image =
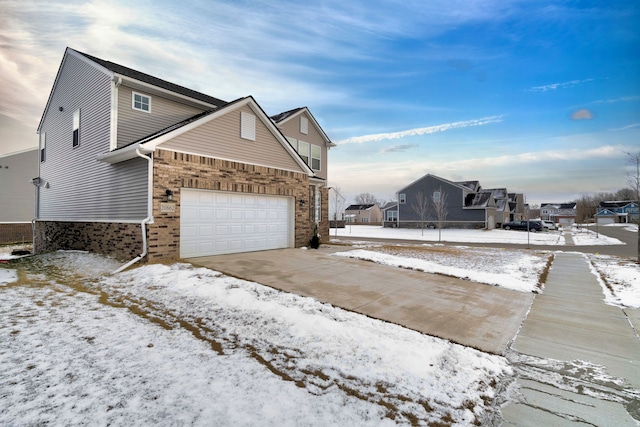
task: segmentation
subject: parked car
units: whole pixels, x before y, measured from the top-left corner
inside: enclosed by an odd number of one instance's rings
[[[542,222],[545,228],[546,228],[549,230],[556,230],[557,228],[556,224],[554,222],[545,220],[542,220]]]
[[[506,230],[528,230],[532,232],[544,231],[545,227],[541,220],[521,220],[517,221],[513,221],[504,223],[502,227]]]

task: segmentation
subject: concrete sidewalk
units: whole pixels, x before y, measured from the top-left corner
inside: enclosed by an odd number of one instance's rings
[[[349,310],[394,323],[431,335],[496,354],[504,354],[509,343],[515,336],[533,300],[533,294],[513,291],[498,287],[480,284],[460,279],[375,264],[370,262],[331,256],[332,253],[352,249],[339,246],[324,245],[318,250],[289,249],[195,258],[188,259],[191,263],[289,292],[311,297]]]
[[[537,295],[521,330],[507,355],[519,376],[520,391],[524,398],[523,402],[502,408],[506,426],[536,426],[540,425],[567,426],[585,425],[606,426],[635,426],[640,419],[640,340],[631,326],[630,320],[622,309],[604,303],[603,290],[583,255],[574,253],[557,253],[542,294]]]

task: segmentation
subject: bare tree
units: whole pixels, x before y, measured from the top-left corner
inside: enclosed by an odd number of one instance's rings
[[[441,231],[445,223],[448,212],[447,207],[447,195],[445,191],[444,193],[440,187],[436,193],[435,191],[432,198],[437,224],[438,230],[439,242],[441,242]]]
[[[629,156],[629,160],[632,165],[632,170],[628,172],[625,179],[629,184],[635,192],[635,199],[636,203],[640,209],[640,151],[634,153],[625,153]],[[640,264],[640,215],[636,220],[636,222],[638,225],[637,260]]]
[[[369,193],[361,193],[355,196],[355,204],[362,204],[360,205],[369,204],[375,204],[378,202],[375,197],[375,196]]]
[[[411,205],[413,209],[419,217],[421,225],[422,235],[424,235],[424,225],[428,217],[429,206],[428,199],[420,190],[416,195],[416,202]]]
[[[624,188],[619,190],[615,193],[615,200],[622,201],[632,201],[636,199],[637,199],[636,193],[635,189],[628,188]]]

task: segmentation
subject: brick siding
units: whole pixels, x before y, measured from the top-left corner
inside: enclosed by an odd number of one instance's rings
[[[33,238],[32,225],[29,221],[29,223],[0,223],[0,244],[19,243],[23,243],[32,242]]]

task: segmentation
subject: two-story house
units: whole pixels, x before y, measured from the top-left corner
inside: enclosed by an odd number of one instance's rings
[[[396,222],[385,222],[385,226],[396,226],[406,228],[416,228],[424,225],[428,227],[465,228],[494,228],[502,223],[519,216],[524,209],[523,198],[522,194],[508,193],[506,188],[500,188],[483,190],[479,181],[468,181],[454,182],[431,174],[427,174],[398,191],[397,213],[394,217]]]
[[[153,261],[269,249],[307,246],[316,226],[321,235],[328,235],[327,170],[327,151],[333,144],[307,108],[301,108],[270,118],[252,96],[227,102],[126,67],[67,48],[60,66],[38,129],[40,139],[34,247],[37,252],[65,249],[83,249],[132,259],[131,263],[143,258]],[[287,138],[308,143],[292,145]]]
[[[570,225],[575,223],[577,214],[575,202],[570,202],[568,203],[542,203],[540,207],[540,216],[542,220],[547,220],[559,224]]]
[[[631,201],[604,201],[599,203],[598,209],[595,217],[598,224],[629,223],[638,222],[639,214],[639,210],[637,202]]]
[[[345,221],[348,223],[373,225],[380,225],[382,221],[382,213],[380,207],[374,203],[372,204],[356,204],[348,206],[345,211]]]

